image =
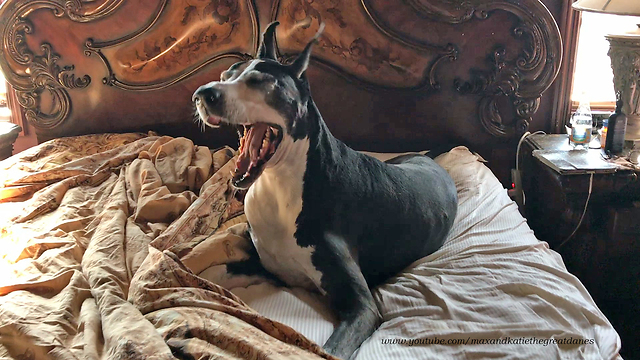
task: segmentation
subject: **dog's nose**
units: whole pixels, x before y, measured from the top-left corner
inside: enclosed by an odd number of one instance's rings
[[[222,97],[222,93],[220,90],[210,86],[202,86],[195,92],[192,98],[192,101],[200,100],[206,103],[210,106],[214,106],[217,105]]]

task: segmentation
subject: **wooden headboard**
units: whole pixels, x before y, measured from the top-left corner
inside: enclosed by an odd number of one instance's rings
[[[553,17],[539,0],[231,0],[7,0],[0,9],[1,32],[0,67],[17,92],[19,101],[41,141],[56,137],[100,132],[153,131],[192,138],[196,143],[216,146],[223,143],[238,144],[232,129],[201,132],[193,121],[192,92],[202,84],[219,78],[219,73],[235,62],[255,56],[260,34],[270,21],[280,20],[276,38],[279,57],[285,61],[301,50],[323,21],[326,26],[307,73],[315,100],[332,133],[356,149],[376,151],[403,151],[427,149],[443,142],[465,144],[489,156],[492,149],[510,144],[525,131],[540,102],[540,97],[558,74],[562,53],[560,34]]]

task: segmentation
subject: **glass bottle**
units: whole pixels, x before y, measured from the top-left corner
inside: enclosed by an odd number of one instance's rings
[[[611,155],[618,155],[623,151],[625,134],[626,130],[627,120],[626,114],[622,113],[622,107],[623,103],[619,93],[618,94],[615,113],[610,116],[608,123],[608,127],[605,148],[606,152]]]

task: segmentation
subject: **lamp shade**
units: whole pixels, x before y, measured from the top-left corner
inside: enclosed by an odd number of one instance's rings
[[[589,11],[593,12],[614,14],[640,16],[640,0],[578,0],[571,6],[575,9],[581,11]]]

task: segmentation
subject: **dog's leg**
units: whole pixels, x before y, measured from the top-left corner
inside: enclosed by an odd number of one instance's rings
[[[350,253],[344,240],[336,235],[325,234],[325,246],[318,246],[313,255],[323,262],[318,264],[323,274],[321,286],[326,293],[332,309],[337,313],[339,324],[324,345],[325,351],[339,358],[348,359],[353,353],[375,330],[380,322],[380,316],[372,295],[358,265]]]
[[[238,286],[244,287],[261,282],[270,282],[274,285],[280,287],[284,287],[287,285],[274,275],[264,268],[260,260],[259,256],[254,246],[248,252],[250,257],[245,260],[230,263],[226,265],[226,270],[229,275],[237,278],[244,278],[248,281],[246,284]]]

